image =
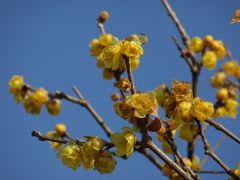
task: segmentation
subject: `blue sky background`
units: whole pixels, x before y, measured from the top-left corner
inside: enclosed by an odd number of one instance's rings
[[[76,172],[63,166],[47,143],[43,143],[31,137],[31,131],[37,129],[44,133],[53,129],[55,124],[59,122],[64,122],[73,136],[80,137],[87,135],[96,135],[107,138],[86,110],[68,102],[63,102],[61,115],[57,117],[49,116],[44,108],[40,116],[33,116],[25,113],[23,107],[15,103],[12,97],[8,92],[8,82],[13,74],[23,75],[28,83],[36,87],[44,87],[49,91],[61,90],[69,94],[73,94],[71,86],[76,85],[93,106],[101,115],[114,131],[119,131],[122,126],[126,126],[128,124],[114,114],[110,94],[117,91],[112,87],[113,81],[102,80],[102,71],[97,69],[95,59],[89,55],[89,43],[91,39],[99,37],[99,32],[96,26],[96,19],[100,11],[107,9],[110,13],[110,18],[106,25],[106,31],[123,38],[133,33],[146,33],[149,38],[149,43],[144,46],[145,53],[141,60],[141,64],[134,76],[138,90],[146,91],[151,90],[163,82],[170,85],[173,79],[185,81],[190,81],[191,77],[187,66],[181,58],[171,39],[171,35],[179,36],[177,31],[159,0],[148,1],[140,0],[123,0],[119,1],[103,0],[99,1],[95,0],[84,1],[70,0],[0,0],[0,80],[1,84],[0,93],[1,104],[0,113],[1,120],[0,131],[1,140],[0,153],[1,164],[0,173],[0,179],[5,180],[25,179],[29,180],[56,179],[60,180],[71,179],[99,179],[103,180],[140,179],[162,179],[161,173],[146,159],[137,153],[131,156],[127,162],[118,158],[118,164],[115,171],[109,175],[101,175],[96,171],[86,171],[81,167]],[[240,7],[240,0],[179,0],[170,2],[191,37],[197,35],[202,37],[206,34],[211,34],[217,39],[221,39],[230,48],[233,55],[236,59],[240,57],[239,42],[240,24],[233,25],[229,23],[233,12]],[[235,168],[239,160],[239,145],[228,139],[215,151],[230,167]],[[215,90],[210,87],[209,78],[214,72],[203,69],[199,85],[199,95],[207,100],[215,102]],[[240,121],[225,118],[218,120],[239,136]],[[221,133],[209,127],[207,134],[210,143],[214,145],[218,139],[222,137]],[[213,169],[220,170],[216,163],[210,160],[208,165],[203,166],[205,170]],[[186,145],[184,141],[178,140],[182,154],[186,155],[185,149]],[[202,148],[202,143],[198,143],[197,150],[201,158],[203,157]],[[219,179],[227,179],[226,175],[215,175]],[[205,179],[213,179],[209,176],[201,176]]]

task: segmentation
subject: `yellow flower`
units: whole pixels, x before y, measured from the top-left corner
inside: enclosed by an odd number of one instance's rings
[[[29,113],[38,115],[41,112],[42,104],[38,102],[34,94],[28,94],[25,98],[23,104],[26,112]]]
[[[172,148],[168,142],[167,141],[163,141],[162,146],[163,153],[164,152],[168,154],[172,154],[173,153]]]
[[[163,106],[164,102],[169,95],[167,91],[167,86],[165,84],[161,84],[161,85],[154,89],[155,94],[157,101],[159,105],[159,106]]]
[[[226,50],[222,41],[218,40],[215,40],[211,42],[209,46],[210,50],[214,51],[215,55],[216,53],[217,58],[221,58],[220,59],[224,58],[224,57],[226,54]]]
[[[204,44],[201,38],[199,37],[195,37],[190,41],[189,48],[189,49],[195,52],[201,52],[203,50],[204,46]]]
[[[67,131],[65,124],[61,123],[55,125],[55,129],[56,133],[60,136],[62,136],[66,135],[66,131]]]
[[[66,146],[59,150],[58,155],[57,155],[60,160],[61,160],[64,165],[74,170],[76,170],[81,164],[82,155],[81,154],[80,146],[74,144],[70,144]]]
[[[235,75],[239,81],[240,79],[240,67],[238,67],[238,68]]]
[[[47,103],[48,99],[48,93],[44,88],[40,88],[34,93],[33,94],[35,97],[36,101],[40,102],[39,103],[43,105],[43,104]]]
[[[82,162],[83,166],[86,170],[90,170],[94,168],[94,165],[95,159],[89,159],[84,156],[82,158]]]
[[[111,45],[112,44],[113,36],[110,34],[102,34],[99,38],[99,43],[100,45],[105,47]]]
[[[223,66],[224,71],[229,75],[235,75],[237,73],[238,69],[238,65],[237,61],[231,60],[232,61],[227,61]]]
[[[126,40],[122,42],[122,46],[121,50],[122,54],[126,55],[128,57],[133,57],[137,58],[143,55],[144,51],[142,47],[137,42],[133,41],[128,41]]]
[[[117,114],[124,119],[131,120],[132,117],[134,117],[134,110],[124,102],[116,102],[114,105],[114,109]]]
[[[205,45],[209,45],[213,42],[214,38],[210,35],[206,35],[204,39],[204,43]]]
[[[97,67],[100,68],[104,68],[105,67],[104,60],[102,52],[97,58]]]
[[[31,94],[28,94],[24,100],[24,106],[25,110],[27,113],[38,114],[41,112],[42,105],[46,103],[48,100],[48,92],[43,88],[39,88],[37,91]]]
[[[192,163],[190,159],[185,157],[184,159],[183,157],[183,160],[186,166],[189,166],[187,167],[192,168]]]
[[[215,111],[214,116],[215,118],[227,116],[228,114],[227,109],[223,106],[221,107],[217,107],[217,109]]]
[[[174,80],[173,83],[172,88],[172,92],[175,97],[176,102],[178,102],[190,100],[192,99],[192,92],[190,83],[177,81],[178,80]]]
[[[164,176],[170,176],[173,172],[172,168],[171,168],[166,164],[165,163],[162,167],[162,172]]]
[[[157,101],[153,92],[148,92],[150,93],[136,93],[132,95],[125,99],[125,101],[124,101],[129,107],[134,108],[135,112],[135,116],[139,118],[143,118],[147,116],[146,115],[151,113],[157,109],[158,105]]]
[[[197,171],[200,169],[200,161],[198,156],[196,155],[194,155],[193,158],[192,163],[192,167],[191,165],[192,170]]]
[[[116,162],[113,155],[107,151],[105,150],[101,150],[99,154],[98,155],[95,160],[94,165],[98,172],[102,174],[111,173],[115,168]]]
[[[194,123],[186,123],[182,124],[179,130],[179,138],[186,140],[187,142],[191,142],[195,139],[198,134],[198,129],[195,125]]]
[[[114,78],[114,73],[111,69],[105,68],[103,70],[103,78],[107,80],[110,80]]]
[[[216,67],[217,61],[217,57],[215,53],[215,52],[209,50],[207,51],[203,54],[203,55],[201,59],[202,63],[204,66],[206,68],[210,70],[214,69]]]
[[[233,99],[228,99],[226,102],[226,103],[225,107],[226,105],[227,115],[232,118],[236,118],[238,112],[237,109],[239,105],[238,101],[237,101]]]
[[[195,98],[193,102],[193,109],[195,117],[200,121],[204,121],[206,120],[212,116],[214,112],[214,108],[212,103],[211,102],[207,102],[202,100],[199,98]]]
[[[125,128],[127,127],[121,129],[124,131],[119,133],[114,133],[111,135],[111,139],[113,143],[116,148],[116,155],[121,156],[122,156],[126,155],[127,157],[131,155],[133,153],[135,144],[136,142],[136,137],[133,131],[129,128]]]
[[[48,101],[46,104],[46,106],[48,113],[52,115],[52,116],[56,116],[59,115],[60,111],[61,113],[61,101],[57,99],[55,99]]]
[[[14,75],[14,77],[13,75],[9,83],[9,88],[10,86],[9,92],[13,94],[15,94],[22,90],[22,88],[24,85],[24,81],[23,77],[18,75]]]
[[[192,104],[190,101],[184,101],[178,104],[180,105],[177,106],[177,110],[180,114],[181,118],[183,121],[187,121],[191,119],[192,115],[192,110],[191,112]]]
[[[89,138],[87,142],[83,144],[82,148],[83,156],[90,160],[91,159],[95,159],[95,158],[98,154],[101,149],[103,148],[104,144],[104,143],[100,138],[96,137],[92,138]]]
[[[226,101],[229,97],[228,89],[226,88],[222,88],[217,92],[216,96],[218,100],[222,101]]]
[[[119,43],[112,45],[105,48],[104,48],[103,52],[103,56],[105,67],[113,70],[117,70],[119,68],[120,62],[122,59],[121,48],[120,43]]]
[[[57,133],[55,132],[57,131],[49,131],[46,135],[47,137],[59,140],[63,140],[63,138]],[[50,146],[55,149],[56,149],[60,148],[62,144],[57,142],[51,142],[49,141]]]
[[[99,40],[97,39],[93,39],[90,43],[89,47],[90,45],[90,54],[93,56],[98,56],[102,51],[103,47],[99,44]]]
[[[218,87],[222,85],[223,85],[227,78],[227,77],[225,73],[221,71],[221,72],[216,73],[215,75],[211,77],[210,81],[212,86],[214,87]]]

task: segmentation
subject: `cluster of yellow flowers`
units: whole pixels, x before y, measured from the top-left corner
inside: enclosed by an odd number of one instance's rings
[[[170,167],[166,164],[165,163],[162,167],[162,172],[164,176],[168,176],[169,180],[183,180],[183,178],[176,172]],[[186,166],[187,166],[193,170],[196,171],[200,169],[200,164],[199,157],[195,155],[194,156],[192,162],[191,160],[187,158],[183,158],[183,160]]]
[[[240,179],[240,163],[238,163],[238,167],[234,170],[235,175],[237,175]],[[230,180],[234,180],[231,176],[229,179]]]
[[[196,137],[198,133],[198,129],[193,122],[195,118],[200,121],[204,121],[212,117],[214,110],[213,103],[205,101],[198,97],[194,99],[192,95],[191,85],[186,82],[181,82],[174,80],[172,87],[171,92],[168,90],[166,85],[161,85],[154,90],[157,100],[159,105],[162,106],[165,111],[167,117],[170,118],[170,126],[171,130],[179,129],[179,137],[191,143],[195,137]],[[157,133],[159,139],[164,140],[166,135],[166,130],[160,129]],[[167,147],[167,143],[165,140],[163,146]]]
[[[210,70],[214,69],[217,63],[217,60],[220,59],[224,58],[226,54],[226,50],[222,41],[218,40],[214,40],[214,38],[210,35],[206,35],[204,39],[203,40],[199,37],[194,37],[191,41],[189,45],[189,49],[197,53],[202,53],[201,61],[205,68],[209,69]]]
[[[45,105],[49,114],[55,116],[59,114],[61,110],[61,101],[57,99],[55,99],[49,98],[49,94],[48,93],[44,88],[40,88],[30,94],[29,89],[25,84],[23,77],[18,75],[14,75],[11,79],[9,83],[10,88],[9,92],[13,94],[17,103],[23,103],[26,112],[29,113],[38,115],[41,111],[43,105]]]
[[[75,142],[70,142],[65,146],[58,142],[50,142],[50,144],[53,148],[59,150],[57,155],[64,165],[74,170],[78,169],[82,163],[83,167],[87,170],[95,169],[102,174],[111,173],[115,169],[116,161],[114,158],[113,154],[103,147],[105,147],[105,141],[97,137],[90,136],[86,136],[87,141],[81,144],[75,144]],[[116,150],[115,154],[118,156],[124,156],[128,157],[134,152],[134,148],[136,141],[136,137],[134,133],[130,128],[125,127],[122,128],[123,132],[115,133],[112,134],[111,137],[112,142]],[[51,138],[58,140],[64,140],[64,137],[68,137],[67,136],[66,128],[64,124],[57,124],[54,131],[51,131],[46,134],[46,137]]]
[[[70,143],[63,147],[59,150],[57,155],[64,165],[74,170],[78,169],[82,163],[86,170],[96,169],[100,174],[111,173],[115,168],[116,162],[113,155],[109,152],[108,151],[103,149],[104,145],[104,141],[97,137],[88,137],[87,141],[82,145],[81,146],[73,143],[74,142]]]
[[[237,109],[239,105],[238,100],[237,102],[238,94],[238,88],[228,80],[231,78],[236,77],[239,81],[240,71],[240,67],[239,67],[237,62],[233,60],[231,60],[224,63],[219,71],[211,77],[211,84],[214,88],[218,88],[218,91],[216,95],[217,100],[216,104],[216,108],[215,117],[219,117],[228,116],[232,118],[236,118],[237,114]]]
[[[114,107],[115,110],[118,115],[124,119],[126,119],[133,123],[136,122],[137,119],[141,119],[152,113],[157,110],[158,106],[157,100],[153,92],[150,92],[146,93],[136,93],[130,96],[129,96],[121,102],[115,102]]]
[[[137,36],[138,35],[133,35],[129,38],[123,39],[125,40],[120,41],[115,37],[111,34],[103,34],[98,38],[100,39],[93,39],[90,44],[90,53],[91,55],[96,57],[97,61],[97,67],[99,68],[103,68],[103,78],[108,80],[113,78],[114,76],[114,72],[118,70],[118,71],[123,72],[126,68],[125,59],[128,59],[132,70],[136,70],[140,63],[139,58],[143,55],[144,51],[141,44],[145,43],[145,39],[143,35]]]

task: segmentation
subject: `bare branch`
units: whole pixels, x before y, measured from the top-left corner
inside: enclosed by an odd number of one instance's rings
[[[196,121],[199,128],[199,135],[200,135],[204,145],[205,154],[210,156],[215,162],[225,170],[227,174],[228,174],[232,177],[236,179],[240,179],[224,162],[215,154],[211,148],[210,144],[209,144],[205,135],[204,134],[201,123],[197,121]]]
[[[79,98],[79,100],[84,100],[86,103],[83,105],[89,112],[94,118],[96,121],[105,132],[109,138],[110,137],[111,137],[112,132],[113,133],[111,129],[107,125],[101,117],[95,110],[86,100],[87,99],[84,99],[80,92],[76,87],[77,86],[73,86],[73,89],[76,94]]]
[[[135,84],[133,79],[132,72],[130,64],[128,57],[124,56],[124,58],[127,69],[128,78],[131,84],[131,90],[132,94],[136,93],[136,91]]]
[[[168,14],[171,18],[175,24],[177,29],[179,32],[182,38],[182,40],[185,46],[188,47],[188,45],[190,41],[190,39],[188,35],[185,30],[185,29],[179,20],[176,14],[172,9],[169,4],[167,0],[162,0],[162,2],[164,6],[168,13]]]
[[[162,151],[162,150],[157,147],[157,146],[153,141],[149,140],[147,143],[147,147],[150,149],[159,157],[174,170],[185,179],[187,180],[191,180],[193,178],[186,172],[178,165],[173,161],[163,152]]]
[[[212,126],[216,128],[214,129],[216,129],[223,132],[223,133],[235,141],[239,144],[240,144],[240,138],[238,137],[222,125],[221,124],[209,119],[205,121],[207,122],[207,123]]]

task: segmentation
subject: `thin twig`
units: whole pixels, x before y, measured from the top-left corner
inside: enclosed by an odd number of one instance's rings
[[[221,124],[216,122],[209,119],[205,121],[207,122],[207,123],[212,126],[216,128],[214,129],[216,129],[223,132],[223,133],[235,141],[239,144],[240,144],[240,138],[238,137],[222,125]]]
[[[128,78],[131,84],[131,90],[132,94],[136,93],[136,91],[135,84],[133,79],[132,72],[130,64],[129,59],[128,57],[124,56],[124,58],[127,70]]]
[[[57,139],[49,137],[42,135],[39,131],[35,130],[31,132],[33,133],[31,134],[33,137],[37,137],[40,141],[48,141],[60,143],[65,144],[69,142],[69,141]]]
[[[79,98],[79,100],[84,100],[86,103],[83,105],[89,112],[94,118],[96,121],[100,126],[104,130],[108,137],[111,137],[111,135],[113,132],[107,125],[101,117],[90,104],[91,103],[87,102],[81,94],[79,90],[78,90],[76,86],[73,86],[73,89],[76,94]]]
[[[217,174],[227,174],[227,172],[226,171],[222,171],[208,170],[203,170],[199,171],[195,171],[196,173],[201,174],[214,174],[212,175]]]
[[[161,171],[162,169],[162,165],[149,151],[145,148],[135,148],[137,152],[141,153],[142,154],[151,162]]]
[[[99,29],[101,34],[105,34],[106,32],[104,26],[104,24],[100,22],[97,22],[97,26]]]
[[[167,0],[162,0],[162,2],[164,6],[168,13],[168,14],[171,18],[175,24],[182,38],[183,42],[186,47],[188,47],[188,45],[190,41],[190,39],[187,33],[186,33],[185,29],[181,23],[176,15],[176,14],[172,9]]]
[[[175,44],[181,55],[184,59],[188,65],[191,70],[193,68],[193,64],[192,63],[186,55],[183,49],[180,45],[176,37],[174,36],[172,36],[172,38]]]
[[[201,123],[198,121],[197,120],[197,124],[199,128],[199,134],[201,137],[202,141],[204,145],[205,154],[210,156],[215,162],[225,170],[227,174],[228,174],[232,177],[238,179],[240,179],[224,162],[215,154],[211,148],[210,144],[209,144],[205,135],[204,134]]]
[[[224,142],[227,137],[226,135],[223,135],[217,142],[213,148],[213,149],[211,150],[216,151],[217,148]],[[201,161],[200,165],[200,169],[204,166],[209,159],[210,157],[209,156],[205,156],[203,160]]]

